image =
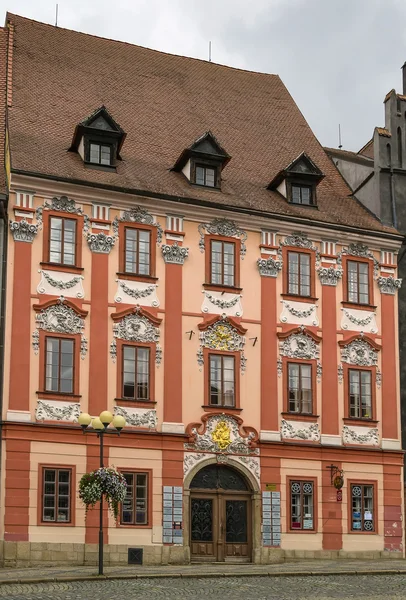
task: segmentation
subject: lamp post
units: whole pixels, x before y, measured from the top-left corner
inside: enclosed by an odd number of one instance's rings
[[[100,468],[104,467],[104,460],[103,456],[104,452],[104,435],[109,434],[114,434],[119,435],[126,423],[125,418],[119,415],[114,416],[108,411],[102,411],[98,417],[92,418],[88,413],[81,413],[79,416],[78,421],[82,428],[84,434],[96,434],[100,442]],[[100,500],[99,542],[99,558],[98,562],[99,570],[99,575],[103,575],[103,546],[104,542],[103,523],[103,494]],[[91,423],[92,429],[87,429]],[[110,424],[112,424],[113,428],[109,428]]]

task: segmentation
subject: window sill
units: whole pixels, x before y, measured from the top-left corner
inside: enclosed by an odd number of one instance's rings
[[[317,422],[319,415],[315,415],[307,413],[298,413],[282,412],[281,415],[284,419],[288,419],[293,420],[309,422]]]
[[[289,534],[298,534],[296,533],[303,534],[316,534],[317,532],[317,530],[313,529],[288,529],[287,532]]]
[[[101,171],[114,172],[117,170],[115,165],[103,165],[86,161],[84,161],[85,168],[99,170]]]
[[[215,186],[208,186],[200,184],[198,184],[189,180],[190,185],[197,188],[212,191],[221,192],[221,187]]]
[[[55,263],[44,262],[40,262],[40,266],[48,270],[60,271],[64,271],[66,272],[79,274],[83,272],[85,268],[71,265],[67,265]]]
[[[148,275],[140,275],[131,273],[123,272],[117,272],[116,275],[120,278],[126,280],[130,280],[151,283],[159,280],[158,279],[158,278],[154,276]]]
[[[316,204],[306,204],[298,202],[295,202],[291,200],[288,200],[288,204],[294,206],[296,206],[302,208],[310,209],[314,209],[318,210],[318,205]]]
[[[75,523],[71,522],[41,522],[43,521],[39,522],[38,526],[43,526],[60,527],[58,526],[67,527],[75,527]]]
[[[371,531],[353,530],[349,530],[348,532],[349,534],[362,535],[378,535],[378,532],[376,531]]]
[[[220,285],[207,283],[204,283],[203,286],[205,289],[213,291],[218,291],[226,293],[239,293],[243,290],[242,289],[241,287],[233,286]]]
[[[116,527],[120,529],[152,529],[152,525],[150,524],[143,525],[137,524],[125,524],[117,523]]]
[[[361,426],[366,426],[377,425],[379,421],[368,418],[362,418],[344,417],[343,420],[344,424],[350,425]]]
[[[313,304],[318,301],[318,298],[313,297],[309,296],[303,296],[299,295],[287,294],[283,293],[285,294],[281,294],[281,297],[286,300],[301,302],[306,302],[313,303]]]
[[[232,407],[213,405],[202,405],[201,407],[205,412],[222,413],[239,413],[244,409],[236,407]]]
[[[375,311],[377,307],[378,306],[366,304],[359,304],[346,301],[342,301],[341,303],[344,308],[350,308],[359,310],[370,311]]]
[[[157,403],[156,401],[148,400],[143,401],[137,400],[133,400],[126,398],[116,398],[114,399],[118,406],[142,408],[150,407],[154,407]]]
[[[36,391],[38,398],[50,399],[57,400],[67,401],[70,399],[78,399],[82,397],[83,396],[79,394],[69,393],[56,392],[44,391],[38,390],[40,391]]]

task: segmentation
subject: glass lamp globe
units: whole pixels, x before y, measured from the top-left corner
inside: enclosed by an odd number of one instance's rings
[[[110,424],[113,420],[113,416],[108,410],[101,412],[99,418],[102,423],[106,426]]]
[[[104,428],[104,426],[99,417],[97,417],[92,420],[92,425],[93,429],[98,430],[103,430]]]
[[[115,415],[112,422],[113,422],[113,426],[119,431],[120,431],[125,427],[126,423],[126,422],[123,416],[119,415]]]
[[[91,416],[87,413],[83,413],[83,412],[79,415],[78,422],[82,428],[86,428],[91,422],[92,420]]]

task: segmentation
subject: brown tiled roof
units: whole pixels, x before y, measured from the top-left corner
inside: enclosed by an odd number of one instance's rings
[[[346,150],[334,148],[324,147],[324,148],[328,155],[332,157],[341,158],[345,160],[356,162],[367,165],[373,167],[373,160],[365,156],[358,153]]]
[[[376,127],[376,132],[377,130],[378,135],[386,137],[391,137],[391,133],[388,129],[379,127]]]
[[[245,71],[199,60],[172,55],[121,42],[113,41],[58,28],[13,15],[7,16],[15,25],[15,44],[13,62],[13,102],[9,115],[13,169],[85,181],[89,183],[151,192],[276,214],[391,232],[349,196],[351,192],[315,137],[279,76]],[[117,172],[107,172],[85,168],[79,155],[68,151],[76,125],[103,104],[127,134],[121,153],[123,160],[117,165]],[[222,192],[191,187],[183,175],[170,170],[184,149],[210,129],[232,158],[222,173]],[[311,210],[288,204],[280,194],[266,189],[272,179],[304,150],[326,176],[319,184],[317,192],[319,210]]]
[[[358,152],[359,155],[365,156],[365,157],[374,159],[374,149],[373,138],[367,142]]]
[[[0,194],[5,194],[7,190],[5,162],[5,141],[6,119],[6,103],[7,53],[8,30],[5,28],[0,28]]]

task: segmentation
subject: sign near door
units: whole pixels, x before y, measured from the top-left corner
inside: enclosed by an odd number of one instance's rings
[[[265,486],[266,490],[269,491],[276,491],[277,489],[277,484],[273,483],[266,483]]]

